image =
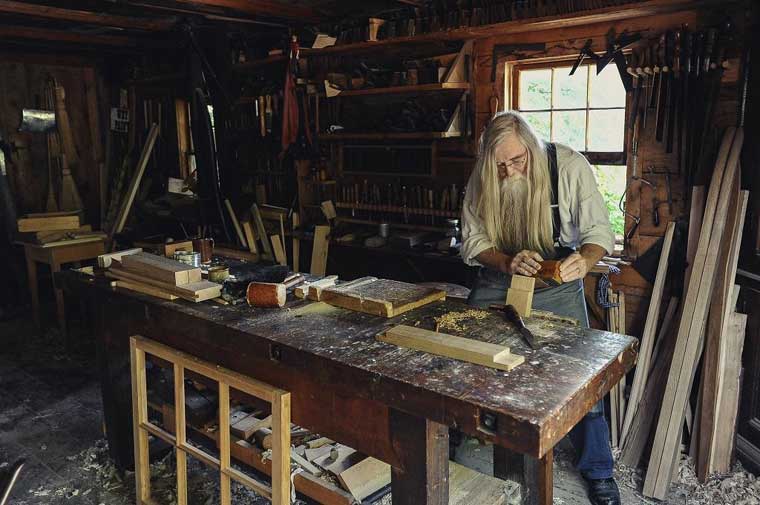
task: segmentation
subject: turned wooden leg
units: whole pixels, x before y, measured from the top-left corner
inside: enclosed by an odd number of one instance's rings
[[[503,479],[518,482],[522,489],[522,502],[526,505],[551,505],[553,501],[553,451],[549,451],[543,458],[539,459],[529,456],[516,453],[499,446],[494,446],[494,476]]]
[[[449,453],[448,440],[448,426],[391,409],[390,414],[390,433],[393,447],[402,466],[401,468],[392,468],[392,493],[394,505],[448,505],[448,457]]]
[[[30,254],[26,252],[27,275],[33,311],[33,315],[34,321],[38,329],[41,329],[41,320],[38,285],[37,272],[37,265],[35,260],[31,258]]]

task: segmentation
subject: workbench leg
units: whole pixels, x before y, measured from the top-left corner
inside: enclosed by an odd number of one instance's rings
[[[38,285],[37,272],[37,266],[36,261],[32,259],[30,255],[26,253],[27,274],[30,294],[32,304],[34,321],[38,330],[41,330],[41,320]]]
[[[51,268],[56,301],[58,324],[64,338],[67,349],[69,348],[68,334],[67,333],[65,312],[64,303],[64,296],[62,288],[56,283],[56,274],[61,271],[61,264],[54,260],[51,264]]]
[[[448,426],[391,409],[389,413],[390,433],[393,448],[401,464],[401,468],[392,467],[392,493],[394,505],[448,505],[449,500],[448,463],[449,450],[448,437]]]
[[[526,505],[551,505],[553,501],[553,451],[549,451],[543,458],[539,459],[530,456],[518,454],[499,446],[494,445],[494,477],[517,482],[521,485],[522,503]]]

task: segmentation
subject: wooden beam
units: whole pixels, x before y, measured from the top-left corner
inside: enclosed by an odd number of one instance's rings
[[[33,40],[37,42],[60,42],[93,45],[103,45],[127,48],[135,48],[142,44],[136,38],[116,35],[106,35],[82,34],[68,31],[22,26],[7,26],[0,26],[0,39],[26,39]]]
[[[8,0],[0,0],[0,13],[29,16],[39,18],[78,22],[118,28],[135,29],[150,31],[169,31],[176,23],[176,19],[137,18],[82,10],[54,7],[44,5]]]
[[[295,19],[305,22],[317,21],[319,18],[315,11],[310,8],[301,6],[296,6],[286,3],[282,3],[265,0],[176,0],[177,3],[189,5],[199,8],[222,8],[240,12],[246,14],[257,16],[267,16],[276,18]]]

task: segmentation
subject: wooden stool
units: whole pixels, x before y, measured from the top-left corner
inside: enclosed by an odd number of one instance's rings
[[[37,263],[42,263],[50,265],[53,276],[53,286],[56,298],[58,323],[62,332],[66,336],[66,323],[63,293],[62,289],[56,285],[55,273],[60,272],[62,264],[80,261],[94,259],[98,256],[105,253],[104,241],[101,239],[84,242],[79,242],[70,244],[42,245],[23,243],[26,260],[29,286],[32,302],[35,323],[40,330],[41,323],[38,284],[37,277]]]

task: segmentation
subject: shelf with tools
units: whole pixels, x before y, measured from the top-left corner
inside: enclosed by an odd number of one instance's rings
[[[431,208],[424,208],[377,204],[354,203],[348,202],[335,202],[336,208],[359,210],[363,210],[381,213],[392,213],[417,215],[452,218],[459,218],[459,212],[455,211]]]
[[[469,83],[465,82],[442,82],[440,83],[435,83],[412,85],[369,88],[341,91],[334,97],[345,97],[390,94],[412,94],[424,92],[441,91],[465,91],[470,89]]]

